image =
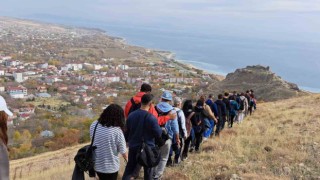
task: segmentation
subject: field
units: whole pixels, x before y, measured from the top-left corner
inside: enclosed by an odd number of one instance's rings
[[[37,107],[40,105],[47,105],[45,106],[49,105],[53,108],[58,108],[62,105],[66,106],[70,104],[70,103],[53,97],[49,98],[38,98],[34,101],[31,101],[28,103],[32,104]]]
[[[164,179],[270,179],[320,179],[320,112],[318,109],[320,106],[320,95],[314,95],[282,101],[259,104],[258,109],[252,116],[247,118],[242,124],[236,125],[231,129],[224,130],[220,137],[209,140],[203,144],[201,153],[197,154],[191,154],[188,160],[184,162],[179,166],[172,168],[167,168],[165,174]],[[29,158],[11,161],[11,179],[70,179],[74,165],[73,157],[77,149],[83,145],[79,145],[54,152],[47,153],[37,156]]]

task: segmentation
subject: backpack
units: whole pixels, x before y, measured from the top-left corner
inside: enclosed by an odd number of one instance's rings
[[[244,110],[245,106],[245,100],[243,100],[240,98],[239,97],[239,102],[240,106],[239,110]]]
[[[137,161],[141,166],[151,168],[156,166],[159,164],[161,156],[159,147],[158,146],[154,146],[154,147],[148,145],[144,140],[144,133],[146,132],[142,132],[142,142],[139,150],[136,156],[136,159]],[[149,113],[147,113],[144,118],[142,122],[140,122],[140,126],[146,127],[146,118],[148,117]]]
[[[208,127],[209,126],[210,128],[210,123],[207,118],[206,113],[203,112],[205,111],[203,108],[203,110],[199,112],[195,112],[194,117],[196,122],[194,123],[198,124],[200,121],[200,124],[194,127],[193,127],[196,133],[201,133],[205,131]]]
[[[132,105],[129,111],[128,115],[133,112],[141,108],[141,101],[140,103],[136,103],[132,97],[131,100],[130,99]]]
[[[91,171],[94,169],[95,159],[94,152],[97,147],[93,145],[95,137],[96,130],[99,123],[98,121],[95,126],[92,138],[91,143],[90,145],[87,145],[79,149],[77,153],[74,158],[75,163],[79,168],[82,172]],[[93,176],[90,175],[90,177],[95,177],[93,173]]]

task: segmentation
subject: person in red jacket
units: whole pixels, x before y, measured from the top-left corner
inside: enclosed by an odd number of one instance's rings
[[[133,97],[128,101],[125,107],[125,117],[128,118],[129,114],[133,111],[137,109],[140,109],[141,99],[144,94],[148,94],[151,93],[152,89],[151,85],[144,83],[141,86],[140,91]],[[154,105],[152,105],[148,111],[156,117],[158,117],[158,113],[156,111],[154,107]],[[133,103],[134,103],[138,106],[133,107]],[[133,108],[135,109],[132,109]]]
[[[141,99],[144,94],[146,94],[151,93],[152,89],[151,85],[144,83],[141,86],[140,91],[133,97],[128,101],[125,107],[125,117],[128,118],[129,114],[135,110],[138,109],[140,109],[141,103]],[[159,116],[157,111],[156,110],[154,105],[152,104],[148,112],[155,116],[158,120],[160,126],[166,122],[171,119],[175,119],[176,118],[175,114],[164,116]]]

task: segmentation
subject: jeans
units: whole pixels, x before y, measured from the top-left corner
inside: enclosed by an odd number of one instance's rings
[[[211,137],[210,136],[213,132],[214,127],[215,123],[213,120],[209,120],[210,124],[210,127],[203,133],[203,137],[207,138]]]
[[[178,148],[177,144],[175,139],[172,140],[172,145],[170,151],[169,157],[168,159],[169,165],[171,161],[172,163],[172,158],[171,158],[174,152],[175,156],[174,157],[174,162],[177,163],[179,162],[179,159],[184,147],[184,139],[182,138],[180,138],[180,148]]]
[[[140,147],[135,147],[137,148],[129,148],[129,154],[127,166],[126,166],[124,174],[122,178],[122,180],[130,180],[131,178],[134,174],[136,168],[138,164],[137,159],[136,161],[136,156],[139,151],[140,151]],[[151,172],[152,174],[152,169],[150,168],[144,167],[144,180],[148,180],[152,179]]]
[[[153,178],[156,179],[160,179],[164,172],[168,159],[170,151],[171,146],[172,144],[172,140],[170,139],[168,139],[165,144],[161,148],[160,146],[160,151],[161,157],[160,162],[155,168],[154,166],[153,173]]]

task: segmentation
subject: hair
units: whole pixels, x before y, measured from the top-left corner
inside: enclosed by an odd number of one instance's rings
[[[203,95],[199,97],[201,98],[199,100],[203,102],[204,104],[205,102],[205,96]]]
[[[140,92],[145,92],[145,93],[153,91],[152,90],[152,89],[151,85],[145,83],[144,82],[141,86]]]
[[[104,126],[110,127],[110,126],[123,128],[125,125],[125,119],[124,112],[121,106],[120,106],[116,104],[111,104],[103,111],[98,120],[98,122]]]
[[[233,95],[237,95],[237,91],[233,91]]]
[[[193,111],[193,109],[192,100],[186,100],[183,105],[182,109],[186,117],[187,116]]]
[[[219,94],[218,97],[219,100],[223,99],[223,95],[221,94]]]
[[[227,92],[224,93],[225,96],[229,96],[229,93]]]
[[[213,95],[211,94],[209,94],[208,98],[213,98]]]
[[[167,102],[168,103],[172,101],[167,99],[161,98],[162,103],[163,102]]]
[[[235,100],[235,96],[230,96],[230,100]]]
[[[8,116],[4,111],[0,111],[0,138],[3,142],[6,147],[7,147],[8,141],[7,128],[8,130],[7,124]]]
[[[247,90],[246,93],[249,93],[251,91]]]
[[[147,105],[153,100],[154,96],[151,94],[144,94],[141,99],[141,105],[145,105],[143,106]]]

